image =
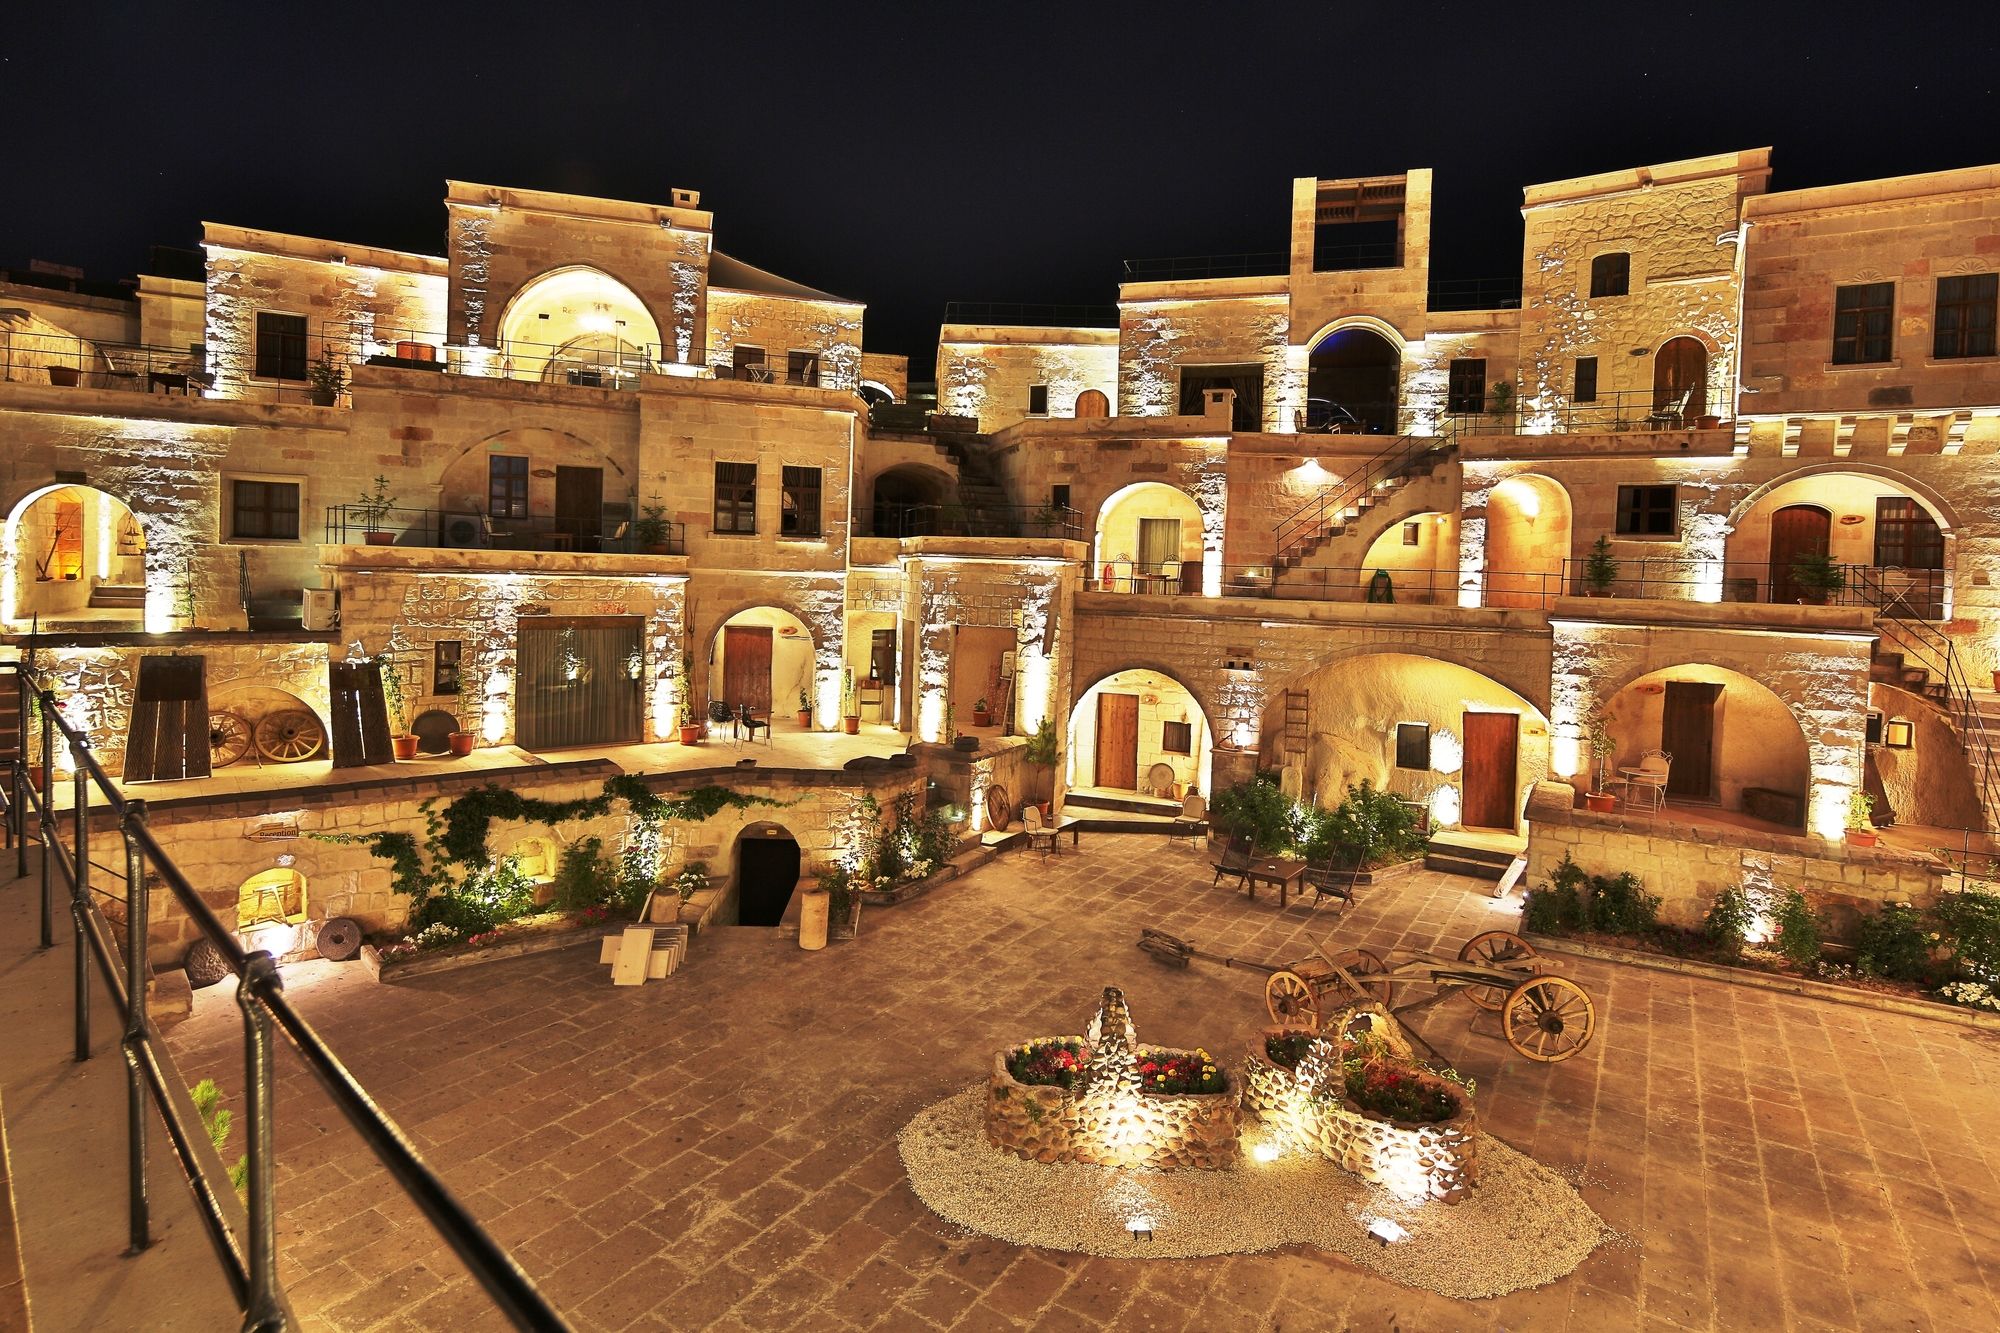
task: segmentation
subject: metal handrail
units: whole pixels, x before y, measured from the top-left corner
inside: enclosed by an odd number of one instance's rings
[[[1086,532],[1081,512],[1066,506],[913,504],[879,506],[868,514],[869,536],[897,538],[935,536],[1008,538],[1055,538],[1084,541]]]
[[[569,1327],[522,1271],[430,1170],[399,1127],[378,1107],[307,1021],[289,1004],[276,963],[266,950],[246,951],[149,830],[146,801],[126,798],[99,763],[86,734],[63,718],[60,699],[29,663],[6,663],[14,672],[20,705],[21,749],[10,764],[18,877],[28,875],[27,819],[34,812],[41,849],[40,946],[53,947],[54,886],[58,877],[66,885],[74,930],[74,1060],[91,1059],[90,977],[93,961],[122,1023],[121,1049],[127,1069],[128,1240],[132,1253],[148,1249],[152,1239],[146,1168],[147,1102],[162,1116],[203,1225],[244,1316],[242,1329],[276,1333],[294,1326],[277,1276],[273,1028],[282,1034],[400,1188],[422,1211],[507,1318],[519,1329],[562,1330]],[[152,881],[156,876],[239,980],[236,998],[245,1022],[247,1147],[247,1245],[232,1222],[233,1201],[210,1176],[202,1156],[206,1132],[150,1014],[145,984]],[[118,827],[125,851],[126,916],[123,958],[91,894],[91,797],[94,789]],[[69,846],[56,834],[54,747],[60,735],[74,767]],[[31,735],[39,744],[40,787],[29,783],[27,753]]]
[[[1116,328],[1119,324],[1119,308],[1111,305],[970,301],[955,300],[945,303],[944,324],[960,325]]]
[[[1357,473],[1323,488],[1278,524],[1274,536],[1274,547],[1280,561],[1294,557],[1331,526],[1331,518],[1358,504],[1366,495],[1391,478],[1410,470],[1427,455],[1447,456],[1456,446],[1451,431],[1438,435],[1406,435],[1396,437],[1390,445],[1368,460]]]
[[[610,553],[686,554],[686,524],[662,519],[664,540],[641,547],[637,540],[637,530],[651,519],[627,520],[623,531],[587,532],[583,520],[550,515],[531,515],[525,518],[489,518],[480,509],[444,510],[391,506],[383,510],[364,502],[327,505],[321,541],[328,545],[361,544],[371,535],[389,537],[391,541],[368,544],[423,548],[461,547],[533,550],[566,549]]]

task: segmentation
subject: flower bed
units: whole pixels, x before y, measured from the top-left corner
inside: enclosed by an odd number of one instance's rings
[[[598,906],[577,913],[549,912],[517,918],[489,931],[463,937],[446,925],[435,924],[414,935],[370,947],[378,980],[389,980],[446,970],[478,962],[530,954],[598,939],[613,914],[609,907]]]

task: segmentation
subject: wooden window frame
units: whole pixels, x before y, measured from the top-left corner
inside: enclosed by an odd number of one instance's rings
[[[1187,756],[1192,756],[1192,723],[1187,721],[1163,721],[1161,747],[1163,753]]]
[[[1594,299],[1621,297],[1630,295],[1630,251],[1610,251],[1592,257],[1589,278],[1589,296]]]
[[[1622,484],[1617,487],[1614,531],[1616,536],[1628,538],[1673,540],[1679,537],[1678,514],[1678,485],[1673,483]],[[1664,528],[1655,526],[1655,522],[1663,512],[1668,525]],[[1665,506],[1659,503],[1661,493],[1665,493]]]
[[[816,350],[794,349],[787,353],[786,383],[793,386],[806,387],[820,387],[821,354]]]
[[[1049,412],[1049,387],[1046,383],[1029,386],[1027,414],[1031,416],[1047,416]]]
[[[718,461],[714,465],[714,494],[712,530],[717,535],[756,535],[756,512],[757,463],[752,462]]]
[[[1599,396],[1599,358],[1593,355],[1576,357],[1574,367],[1572,401],[1579,403],[1596,403]]]
[[[1939,277],[1936,286],[1932,358],[1938,360],[1993,358],[2000,349],[2000,273],[1981,273]]]
[[[1875,365],[1890,363],[1894,357],[1895,281],[1837,285],[1835,293],[1831,363],[1835,365]]]
[[[308,316],[284,311],[260,310],[255,312],[253,324],[253,365],[252,378],[265,381],[299,383],[307,381],[310,362],[309,346],[310,338]],[[297,321],[295,330],[289,324],[282,328],[275,327],[275,321]]]
[[[524,520],[530,517],[530,459],[527,455],[491,454],[488,458],[489,468],[487,502],[489,519]]]
[[[305,509],[305,481],[301,477],[254,474],[228,474],[225,478],[228,494],[228,542],[299,544],[303,539],[303,520]],[[239,503],[239,488],[246,485],[265,487],[289,487],[293,490],[292,531],[290,535],[269,532],[257,533],[243,531],[241,515],[247,512],[275,515],[284,513],[268,504],[245,507]]]
[[[1395,767],[1400,770],[1429,772],[1431,766],[1431,725],[1424,722],[1398,722],[1395,734]]]
[[[1478,415],[1486,411],[1486,358],[1481,357],[1453,358],[1448,365],[1447,413],[1454,415]]]
[[[1944,542],[1941,530],[1927,510],[1913,498],[1900,496],[1877,497],[1873,536],[1873,564],[1878,568],[1940,570],[1944,569]],[[1918,539],[1927,526],[1936,539]]]
[[[823,487],[823,469],[816,467],[784,465],[781,474],[781,492],[780,535],[785,538],[804,539],[820,539],[823,535],[822,505]]]

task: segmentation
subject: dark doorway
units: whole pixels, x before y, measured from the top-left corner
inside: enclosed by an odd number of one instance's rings
[[[1663,706],[1661,749],[1671,756],[1667,795],[1703,800],[1713,799],[1715,789],[1713,768],[1715,708],[1723,688],[1719,683],[1667,682]]]
[[[521,617],[519,628],[516,739],[521,748],[536,750],[600,744],[635,743],[641,740],[640,674],[633,665],[642,661],[641,617]]]
[[[724,626],[724,686],[721,698],[733,712],[746,703],[754,712],[768,715],[772,702],[772,657],[773,633],[769,626],[732,626]]]
[[[595,540],[602,535],[602,469],[558,465],[556,469],[554,515],[557,533],[569,536],[577,550],[595,549]]]
[[[1515,783],[1517,767],[1518,714],[1509,713],[1467,712],[1462,714],[1463,744],[1461,824],[1473,828],[1513,830],[1515,826]]]
[[[1131,694],[1104,692],[1098,695],[1096,743],[1095,784],[1106,789],[1137,790],[1137,752],[1139,697]]]
[[[874,481],[871,523],[873,535],[879,537],[898,537],[930,535],[936,532],[941,505],[941,487],[931,479],[913,470],[893,469],[878,476]]]
[[[774,927],[781,923],[798,882],[802,857],[798,843],[780,827],[764,826],[746,829],[738,840],[737,874],[740,925]]]
[[[1304,424],[1307,430],[1353,430],[1356,424],[1369,433],[1396,433],[1399,399],[1400,353],[1387,339],[1367,329],[1347,328],[1329,335],[1312,350],[1309,362],[1307,418]]]
[[[1181,416],[1201,416],[1205,414],[1204,394],[1210,389],[1228,389],[1234,392],[1231,429],[1235,431],[1254,432],[1262,430],[1262,395],[1264,368],[1258,362],[1226,365],[1185,365],[1181,366],[1178,411]]]
[[[1831,514],[1824,508],[1813,505],[1792,505],[1777,509],[1771,519],[1769,582],[1772,603],[1795,604],[1809,596],[1796,577],[1795,563],[1803,557],[1827,555],[1830,548]],[[1824,593],[1815,591],[1809,595],[1815,600],[1824,600]]]
[[[1706,349],[1700,341],[1692,337],[1682,336],[1670,339],[1656,352],[1654,371],[1653,412],[1677,412],[1684,423],[1707,414]]]

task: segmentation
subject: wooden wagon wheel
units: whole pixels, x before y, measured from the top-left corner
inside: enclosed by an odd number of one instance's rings
[[[1268,978],[1266,990],[1267,1007],[1275,1024],[1282,1026],[1306,1027],[1317,1031],[1320,1014],[1318,1002],[1312,985],[1296,971],[1281,969]]]
[[[1579,985],[1563,977],[1541,976],[1520,983],[1508,997],[1504,1017],[1505,1037],[1513,1049],[1530,1059],[1551,1064],[1568,1058],[1587,1046],[1595,1030],[1594,1005]]]
[[[1009,792],[1003,785],[995,783],[987,788],[985,802],[988,819],[988,827],[995,830],[1005,830],[1014,812]]]
[[[315,716],[306,710],[284,710],[266,715],[257,722],[254,732],[254,740],[259,753],[274,762],[289,763],[310,759],[320,753],[325,744],[325,731]]]
[[[234,763],[248,753],[253,743],[251,724],[239,714],[224,709],[210,712],[208,721],[212,768],[220,768]]]
[[[1386,1008],[1392,1006],[1395,987],[1395,983],[1384,976],[1381,980],[1369,981],[1368,977],[1386,974],[1390,971],[1389,964],[1382,955],[1370,949],[1363,948],[1355,950],[1355,960],[1347,965],[1347,969],[1356,979],[1364,991],[1377,1000]]]
[[[1458,960],[1483,966],[1498,968],[1508,962],[1537,956],[1534,948],[1516,934],[1501,929],[1476,934],[1460,951]],[[1512,986],[1468,984],[1465,988],[1466,994],[1476,1006],[1489,1012],[1497,1012],[1506,1004]]]

